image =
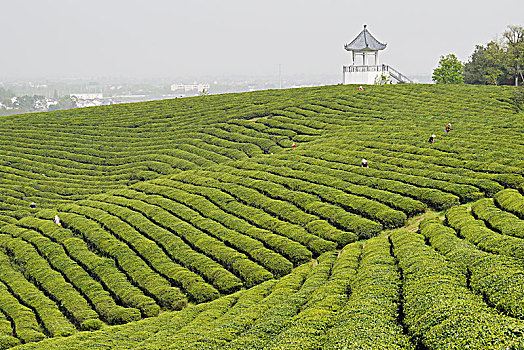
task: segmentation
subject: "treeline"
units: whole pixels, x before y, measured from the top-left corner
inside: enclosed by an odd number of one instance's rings
[[[8,89],[7,89],[0,87],[0,100],[7,99],[9,99],[15,96],[15,94],[12,90]]]
[[[59,110],[69,109],[78,107],[77,101],[77,97],[67,95],[60,98],[49,98],[39,95],[30,96],[30,95],[17,96],[10,90],[6,90],[0,87],[0,115],[6,115],[29,112],[39,112]]]
[[[522,68],[524,65],[524,28],[520,26],[514,26],[510,25],[500,39],[490,41],[485,45],[477,45],[469,61],[464,64],[464,82],[468,84],[495,85],[521,85],[524,81],[524,75]]]

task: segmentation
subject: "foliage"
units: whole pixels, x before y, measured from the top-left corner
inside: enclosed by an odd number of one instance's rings
[[[524,110],[524,88],[522,87],[517,88],[519,89],[514,90],[514,94],[512,99],[517,109],[517,110],[521,111]]]
[[[507,67],[505,66],[504,61],[505,52],[501,44],[495,41],[490,41],[485,47],[481,45],[477,45],[469,61],[465,63],[464,67],[465,73],[465,82],[469,84],[498,85],[504,85],[509,84]]]
[[[521,220],[515,215],[498,208],[494,205],[493,199],[486,198],[476,202],[472,207],[473,213],[480,219],[484,220],[492,228],[502,234],[522,238],[524,238],[524,221]]]
[[[513,189],[507,189],[497,193],[494,197],[494,200],[498,207],[504,210],[512,213],[517,216],[522,220],[524,220],[524,197],[517,190]]]
[[[435,83],[440,84],[459,84],[464,82],[464,67],[463,65],[454,54],[449,54],[446,56],[441,56],[438,65],[438,67],[433,70],[432,79]]]
[[[521,69],[521,65],[524,65],[524,27],[518,26],[510,25],[503,35],[506,40],[508,60],[509,60],[508,65],[510,68],[509,72],[511,73],[513,77],[515,82],[515,86],[519,86],[519,80],[524,82],[524,77],[523,73]]]
[[[12,107],[19,109],[23,111],[27,111],[31,112],[33,111],[44,110],[47,106],[46,100],[44,96],[33,95],[35,96],[23,95],[25,96],[20,96],[16,97],[12,103]]]
[[[0,87],[0,100],[10,99],[13,97],[15,97],[15,93],[12,91],[11,90]]]
[[[524,258],[524,241],[518,238],[501,234],[490,229],[486,225],[484,221],[476,219],[470,211],[464,206],[458,206],[446,211],[446,217],[447,223],[466,240],[476,245],[483,250],[489,252],[496,254],[504,255],[521,259]]]
[[[519,81],[523,81],[524,77],[521,68],[524,64],[524,31],[522,27],[518,26],[508,26],[508,28],[503,34],[501,39],[488,42],[485,46],[477,44],[474,52],[467,63],[464,64],[465,76],[465,82],[469,84],[496,85],[518,85]]]
[[[467,271],[462,264],[476,268],[472,277],[472,289],[487,287],[492,293],[503,292],[497,295],[503,301],[504,286],[489,284],[490,278],[489,271],[497,271],[485,260],[486,266],[481,266],[482,259],[475,265],[474,258],[465,262],[456,257],[462,263],[458,265],[448,262],[446,252],[453,251],[456,247],[451,230],[433,221],[428,221],[420,225],[424,236],[405,231],[399,231],[391,236],[395,255],[399,261],[399,266],[402,270],[405,322],[414,338],[420,341],[426,348],[484,348],[503,347],[522,342],[522,321],[499,313],[494,313],[481,297],[471,290],[468,282]],[[425,238],[429,239],[431,246],[425,245]],[[482,269],[489,266],[492,270]],[[477,277],[477,273],[485,275]],[[482,279],[487,276],[487,281]],[[520,293],[513,296],[517,297]]]
[[[374,80],[374,84],[377,85],[383,85],[391,83],[391,77],[388,75],[384,73],[381,74],[376,76]]]

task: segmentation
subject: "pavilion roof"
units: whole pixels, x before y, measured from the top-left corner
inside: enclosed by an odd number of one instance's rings
[[[364,25],[364,29],[360,33],[351,43],[345,45],[344,48],[349,51],[376,51],[385,49],[387,44],[383,44],[379,42],[376,38],[371,35],[367,29],[367,25]]]

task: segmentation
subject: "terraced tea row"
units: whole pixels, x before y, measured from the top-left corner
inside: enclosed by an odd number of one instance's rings
[[[229,96],[229,103],[224,103],[224,96],[211,96],[205,101],[197,99],[152,102],[140,104],[115,106],[104,108],[60,112],[3,118],[0,128],[1,157],[0,172],[3,178],[1,212],[15,212],[9,215],[24,216],[24,212],[16,214],[18,209],[27,209],[32,200],[40,207],[51,207],[61,202],[83,198],[87,195],[176,171],[211,165],[231,159],[239,159],[291,146],[291,137],[300,139],[302,127],[307,135],[320,135],[319,130],[296,123],[289,123],[296,131],[264,126],[255,130],[238,124],[247,118],[264,116],[268,108],[277,109],[284,104],[281,92],[259,92],[254,104],[248,94]],[[290,94],[284,98],[292,103],[293,99]],[[242,103],[233,103],[239,96]],[[237,122],[223,123],[229,119]],[[256,106],[256,111],[250,107]]]
[[[160,307],[173,310],[182,308],[187,301],[182,291],[192,299],[200,302],[217,298],[219,292],[230,293],[243,286],[255,288],[245,291],[246,296],[264,286],[283,283],[310,264],[301,265],[290,275],[292,263],[283,256],[265,248],[263,238],[275,238],[278,234],[260,228],[231,214],[226,214],[203,195],[197,195],[184,189],[206,192],[206,187],[191,185],[174,179],[184,179],[185,174],[134,185],[132,189],[118,190],[59,207],[65,229],[51,223],[51,210],[39,212],[39,216],[47,219],[24,218],[15,225],[1,227],[0,247],[5,251],[1,281],[10,295],[4,304],[0,299],[0,308],[15,324],[14,333],[24,342],[40,340],[47,334],[72,334],[75,329],[98,329],[103,322],[117,324],[157,315]],[[296,311],[274,326],[279,332],[247,337],[238,332],[239,340],[227,331],[226,339],[219,338],[225,325],[216,320],[204,326],[198,318],[168,341],[180,348],[197,348],[212,337],[219,348],[254,346],[262,342],[268,347],[289,344],[289,348],[342,347],[352,344],[377,342],[402,348],[423,345],[439,348],[451,340],[446,337],[451,322],[460,336],[454,340],[458,346],[496,346],[517,340],[524,313],[524,271],[522,263],[523,239],[506,234],[504,226],[489,228],[497,216],[506,217],[509,213],[497,207],[492,199],[481,199],[473,204],[472,212],[464,205],[451,208],[446,214],[447,227],[437,220],[425,220],[421,225],[420,235],[401,230],[390,235],[346,246],[339,255],[327,251],[318,258],[319,266],[327,266],[327,277],[299,295],[285,299],[284,306],[300,298]],[[235,241],[241,245],[263,250],[257,254],[245,250],[225,254],[221,261],[217,247],[207,251],[206,244],[230,243],[224,249],[235,247]],[[202,265],[187,263],[206,259],[216,266],[212,273],[222,277],[213,281]],[[104,264],[103,268],[89,270],[90,260],[110,261],[96,253],[110,256],[117,264]],[[389,290],[387,299],[369,304],[374,288]],[[518,202],[523,196],[512,189],[497,193],[496,199],[510,195]],[[246,313],[239,313],[235,326],[251,332],[253,325],[237,324],[246,320]],[[169,248],[178,235],[180,243],[190,245],[185,251]],[[377,322],[383,322],[389,338],[373,332]],[[420,301],[428,295],[440,301],[428,315],[431,303]],[[241,230],[256,232],[260,240],[241,235]],[[228,195],[212,185],[209,196]],[[89,252],[81,261],[75,253],[75,245],[85,246],[76,253]],[[481,337],[473,341],[469,335],[476,328],[481,329]],[[311,252],[301,246],[307,254],[297,264],[311,258]],[[41,315],[59,317],[58,325]],[[229,222],[242,229],[236,231],[225,226]],[[201,230],[193,241],[190,229]],[[265,312],[282,316],[276,307]],[[16,333],[18,329],[29,329],[29,335]],[[273,276],[289,275],[274,283]],[[514,217],[514,225],[522,225],[524,221]],[[228,311],[222,322],[233,320]],[[228,264],[227,257],[235,259],[235,264]],[[129,283],[125,290],[117,288]],[[26,318],[23,310],[33,316]],[[20,266],[22,273],[13,266]]]
[[[521,183],[523,161],[509,151],[522,152],[522,144],[518,142],[518,130],[523,128],[521,120],[515,118],[511,91],[504,89],[450,88],[433,86],[401,87],[373,87],[357,93],[353,88],[340,86],[319,88],[261,92],[155,102],[3,118],[0,127],[0,172],[3,178],[0,211],[16,217],[27,215],[29,203],[36,202],[39,208],[49,208],[66,201],[84,198],[89,195],[182,170],[197,169],[234,159],[245,159],[271,153],[279,153],[294,142],[299,143],[301,150],[309,141],[322,140],[314,147],[317,152],[320,146],[330,153],[342,145],[359,159],[365,157],[385,171],[392,168],[381,163],[397,160],[396,167],[419,167],[414,176],[430,177],[432,182],[425,181],[424,186],[441,189],[449,179],[460,187],[452,186],[455,193],[465,200],[478,198],[479,194],[463,187],[470,185],[489,195],[502,189],[488,180],[495,180],[505,186],[518,187]],[[443,123],[457,120],[453,134],[437,136],[437,143],[430,145],[423,141]],[[447,177],[439,177],[436,173],[446,167]],[[392,100],[401,101],[394,108],[390,105]],[[423,167],[433,165],[433,174]],[[413,117],[418,125],[413,128]]]
[[[250,289],[238,292],[209,303],[188,307],[178,314],[185,320],[174,327],[173,313],[170,315],[169,328],[157,329],[156,341],[144,337],[143,341],[127,345],[139,348],[149,348],[167,346],[189,349],[211,346],[221,348],[225,346],[229,348],[260,348],[264,345],[269,348],[281,348],[284,343],[288,348],[320,346],[325,342],[315,334],[323,333],[333,317],[348,311],[351,307],[364,302],[363,297],[374,289],[364,290],[349,297],[346,293],[353,281],[370,279],[370,271],[382,277],[387,286],[393,290],[393,299],[376,294],[390,304],[376,305],[376,311],[381,310],[384,314],[384,325],[389,326],[394,333],[386,335],[400,344],[409,344],[408,338],[402,335],[402,329],[394,323],[396,309],[395,298],[398,294],[398,276],[395,272],[394,260],[390,256],[386,266],[391,266],[392,272],[382,270],[385,264],[376,255],[389,255],[389,244],[386,238],[366,243],[362,251],[362,244],[356,243],[348,246],[338,255],[332,252],[326,253],[319,257],[317,266],[309,263],[300,266],[292,273],[277,281],[271,280]],[[374,321],[362,319],[358,325],[372,329]],[[362,342],[369,344],[376,339],[361,339]],[[338,341],[343,342],[348,340],[341,335]],[[337,328],[333,328],[333,334],[338,335]],[[164,316],[155,319],[158,323]],[[38,345],[46,348],[45,342]],[[340,330],[346,329],[340,324]]]
[[[166,347],[177,349],[199,349],[211,347],[217,349],[332,349],[348,347],[396,349],[435,348],[511,348],[524,344],[523,264],[521,258],[504,256],[475,245],[462,235],[469,222],[477,222],[466,205],[447,211],[446,220],[450,227],[435,219],[424,220],[420,226],[420,234],[401,229],[361,242],[350,243],[339,252],[325,252],[316,261],[300,265],[292,272],[277,280],[269,280],[210,302],[189,306],[182,310],[163,314],[157,317],[119,327],[95,332],[89,338],[79,334],[68,338],[42,341],[37,345],[27,344],[20,349],[46,349],[58,346],[67,348],[73,345],[79,349],[89,348],[95,345],[110,344],[116,349],[132,348],[145,350]],[[125,343],[112,343],[115,338],[126,339]],[[454,229],[458,225],[462,225],[459,231]]]
[[[361,93],[349,85],[217,96],[12,117],[0,125],[0,191],[0,331],[8,345],[132,322],[129,326],[93,333],[94,338],[135,329],[137,319],[152,330],[160,323],[167,330],[124,335],[127,347],[161,347],[198,348],[210,341],[219,348],[267,347],[338,348],[382,343],[385,348],[441,347],[445,340],[462,347],[496,346],[495,334],[503,345],[517,340],[522,317],[519,301],[522,238],[521,193],[524,188],[521,133],[524,121],[516,114],[509,89],[429,86],[370,87]],[[383,231],[407,225],[408,219],[432,209],[448,210],[446,225],[429,221],[422,224],[421,236],[400,230],[387,237]],[[435,130],[450,121],[455,125],[451,133],[441,134]],[[436,309],[422,300],[425,284]],[[452,295],[457,304],[440,303],[443,295]],[[434,144],[426,142],[430,133],[439,133]],[[430,318],[422,317],[422,306],[432,310]],[[444,332],[446,327],[460,334],[455,339]],[[467,339],[477,326],[480,339]],[[370,167],[360,167],[362,157],[368,160]],[[385,333],[372,332],[378,323]],[[57,214],[62,226],[52,222]],[[412,258],[420,255],[424,264]]]

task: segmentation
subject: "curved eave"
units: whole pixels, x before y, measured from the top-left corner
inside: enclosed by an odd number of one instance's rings
[[[363,52],[379,51],[385,49],[387,45],[388,44],[382,44],[384,45],[380,47],[375,49],[367,47],[363,48],[350,48],[349,45],[345,45],[344,48],[344,49],[348,51]]]

